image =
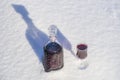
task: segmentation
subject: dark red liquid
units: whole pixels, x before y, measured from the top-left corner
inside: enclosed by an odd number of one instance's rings
[[[79,44],[81,45],[77,45],[77,47],[79,50],[83,50],[87,49],[87,45],[85,44]]]
[[[45,60],[44,58],[45,62],[44,65],[45,63],[45,71],[48,72],[52,70],[56,70],[62,68],[63,66],[63,52],[62,48],[59,44],[55,42],[52,42],[48,44],[44,47],[45,58],[44,56]]]
[[[85,44],[79,44],[81,45],[77,45],[77,50],[78,48],[77,55],[80,59],[85,59],[87,56],[87,45]]]

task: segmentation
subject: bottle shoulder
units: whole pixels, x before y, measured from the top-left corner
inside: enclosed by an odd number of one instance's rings
[[[60,45],[56,42],[51,42],[47,44],[44,48],[45,50],[52,53],[56,53],[61,51],[62,49],[61,45]]]

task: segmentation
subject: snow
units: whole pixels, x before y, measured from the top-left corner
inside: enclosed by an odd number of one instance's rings
[[[19,0],[1,0],[0,7],[0,64],[0,80],[119,80],[120,78],[120,49],[120,12],[120,0],[57,0]],[[62,45],[64,49],[64,67],[60,70],[54,71],[48,72],[50,73],[45,72],[42,64],[41,60],[43,53],[43,47],[48,40],[48,27],[51,25],[57,26],[58,30],[57,39]],[[80,65],[80,61],[73,55],[76,54],[76,45],[80,43],[86,43],[88,46],[88,55],[87,59],[89,66],[84,70],[79,69]]]

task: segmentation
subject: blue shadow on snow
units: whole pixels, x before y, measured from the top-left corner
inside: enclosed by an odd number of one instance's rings
[[[43,48],[44,46],[48,41],[49,40],[47,35],[38,29],[37,28],[32,21],[32,20],[29,16],[29,14],[25,7],[21,5],[12,4],[13,7],[17,13],[21,15],[23,19],[26,23],[28,27],[27,26],[26,33],[25,34],[28,41],[32,47],[38,57],[41,63],[42,62],[43,62],[44,53]]]
[[[26,23],[28,27],[27,26],[26,34],[25,34],[28,41],[32,47],[38,57],[41,63],[42,62],[43,64],[43,59],[44,53],[43,49],[44,45],[48,42],[49,39],[47,35],[38,29],[37,28],[32,21],[32,20],[29,16],[29,14],[25,7],[21,5],[12,4],[12,5],[15,10],[15,11],[21,15],[23,19]],[[70,42],[61,32],[57,27],[56,25],[52,25],[50,26],[55,26],[57,29],[57,39],[58,41],[62,46],[64,48],[71,52],[74,57],[75,55],[75,54],[72,50],[72,46]]]

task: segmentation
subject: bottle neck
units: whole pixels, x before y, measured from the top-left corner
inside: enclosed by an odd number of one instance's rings
[[[56,37],[55,36],[51,36],[49,37],[51,42],[55,42],[56,41]]]

